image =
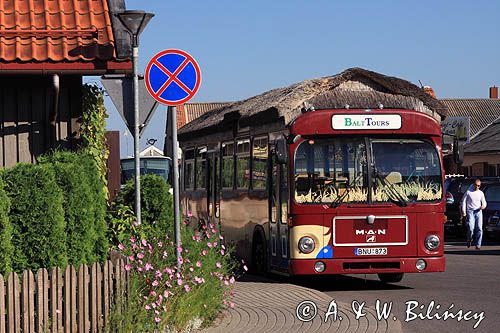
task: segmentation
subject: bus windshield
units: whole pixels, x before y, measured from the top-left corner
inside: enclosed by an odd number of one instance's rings
[[[295,153],[295,200],[299,203],[330,203],[349,202],[353,203],[386,202],[396,201],[400,203],[415,202],[430,202],[442,199],[442,180],[441,169],[438,152],[433,144],[424,140],[404,139],[388,139],[338,138],[336,139],[325,139],[307,140],[301,143]],[[367,164],[370,157],[371,165]]]

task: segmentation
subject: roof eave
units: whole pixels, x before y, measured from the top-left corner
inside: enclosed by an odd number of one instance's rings
[[[107,61],[98,60],[83,62],[53,62],[55,63],[39,62],[15,63],[16,62],[0,63],[0,75],[38,74],[42,75],[47,74],[71,74],[92,75],[115,74],[127,74],[132,73],[132,62],[129,60],[121,61],[111,60]]]

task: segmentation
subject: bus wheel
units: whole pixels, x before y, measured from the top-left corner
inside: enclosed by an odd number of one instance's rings
[[[252,266],[255,273],[261,274],[265,274],[267,271],[267,260],[266,249],[264,241],[260,233],[256,233],[254,236],[252,250]]]
[[[401,281],[404,275],[404,273],[379,273],[378,276],[381,281],[385,283],[396,283]]]

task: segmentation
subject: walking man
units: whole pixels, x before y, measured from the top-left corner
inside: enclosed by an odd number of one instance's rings
[[[480,179],[478,178],[471,187],[467,190],[462,199],[461,205],[462,215],[467,218],[467,248],[474,244],[477,250],[480,250],[482,239],[482,227],[483,223],[482,210],[486,208],[487,203],[484,194],[480,189],[481,183]]]

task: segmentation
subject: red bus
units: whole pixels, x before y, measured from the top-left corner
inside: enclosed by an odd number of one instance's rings
[[[443,231],[445,202],[443,196],[444,175],[441,148],[442,140],[439,119],[445,114],[438,101],[407,81],[359,69],[352,69],[332,77],[309,81],[276,90],[211,111],[180,130],[180,144],[183,151],[182,172],[182,210],[197,222],[214,224],[236,250],[237,255],[248,262],[258,271],[268,271],[288,275],[377,273],[383,282],[398,282],[406,272],[444,272]],[[301,105],[293,110],[289,105]],[[308,94],[304,103],[304,91]]]

